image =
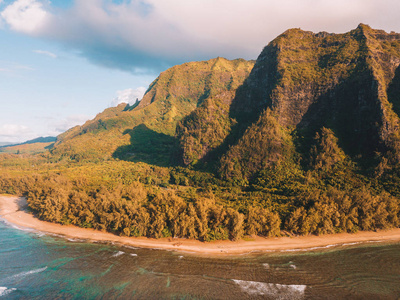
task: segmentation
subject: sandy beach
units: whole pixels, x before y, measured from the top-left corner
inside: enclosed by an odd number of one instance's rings
[[[11,223],[20,227],[33,229],[42,232],[64,236],[68,238],[80,239],[92,241],[112,242],[135,247],[171,250],[189,252],[207,255],[245,254],[254,252],[296,250],[300,251],[308,249],[311,250],[330,246],[351,245],[355,243],[372,242],[393,242],[400,241],[400,228],[380,231],[376,232],[360,232],[353,234],[343,233],[318,236],[311,236],[268,238],[256,237],[250,240],[230,241],[202,242],[194,240],[171,238],[156,239],[146,238],[120,237],[111,233],[104,232],[72,226],[68,226],[41,221],[31,214],[26,211],[27,203],[25,198],[5,195],[0,195],[0,217]]]

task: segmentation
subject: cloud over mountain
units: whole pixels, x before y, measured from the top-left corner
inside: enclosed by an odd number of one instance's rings
[[[295,27],[316,31],[322,30],[338,32],[343,32],[355,27],[359,22],[368,23],[373,27],[400,31],[400,24],[396,14],[400,5],[398,1],[392,0],[381,1],[375,0],[303,0],[266,1],[262,0],[236,1],[228,0],[130,0],[113,1],[109,0],[75,0],[69,7],[54,7],[48,0],[14,0],[1,11],[1,19],[11,30],[56,41],[76,51],[91,61],[106,67],[122,69],[137,73],[162,70],[174,64],[195,60],[201,60],[219,56],[230,58],[242,57],[255,59],[261,48],[271,39],[288,28]]]
[[[117,106],[118,104],[123,103],[134,104],[136,101],[136,99],[140,100],[142,99],[145,92],[146,92],[146,88],[144,87],[139,87],[135,89],[129,88],[130,89],[121,90],[116,92],[117,96],[113,99],[112,104],[113,106]]]
[[[31,137],[32,133],[30,129],[26,126],[18,124],[4,124],[0,126],[0,141],[3,142],[18,142],[21,140],[21,136],[24,137]]]
[[[92,118],[92,116],[85,115],[79,114],[75,114],[77,115],[71,115],[59,120],[54,120],[51,127],[56,129],[54,131],[50,131],[50,135],[57,135],[75,126],[84,124],[88,119]]]

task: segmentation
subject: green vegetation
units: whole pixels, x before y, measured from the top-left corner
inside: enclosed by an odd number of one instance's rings
[[[210,241],[220,239],[238,239],[253,235],[267,236],[319,234],[400,227],[400,168],[399,89],[400,35],[372,29],[362,23],[357,29],[345,34],[312,33],[296,29],[288,30],[266,46],[255,64],[241,59],[232,61],[221,58],[176,66],[164,72],[151,84],[142,101],[132,106],[123,104],[106,110],[95,118],[60,135],[52,150],[34,155],[0,154],[0,192],[26,196],[33,212],[43,220],[104,230],[125,236],[170,237],[184,237]]]
[[[50,142],[51,143],[40,143],[26,144],[13,146],[1,147],[0,149],[0,153],[24,154],[33,154],[45,152],[52,147],[54,143]]]
[[[233,121],[229,117],[229,106],[217,98],[215,99],[209,98],[203,102],[201,106],[186,117],[182,121],[177,124],[176,135],[179,140],[182,153],[182,159],[184,164],[187,165],[196,164],[200,160],[204,159],[206,155],[220,146],[226,138],[231,130]]]
[[[135,148],[141,143],[141,139],[133,140],[132,129],[146,127],[150,140],[155,133],[169,136],[172,140],[175,136],[176,124],[198,107],[208,98],[218,98],[222,101],[230,102],[234,96],[235,90],[241,85],[252,69],[254,62],[240,59],[230,61],[223,58],[218,58],[207,61],[188,63],[171,68],[161,73],[157,79],[151,84],[144,97],[138,105],[130,106],[122,104],[116,107],[109,108],[81,126],[77,126],[60,135],[52,151],[53,156],[61,160],[71,160],[84,162],[96,160],[101,161],[106,160],[113,155],[123,159],[123,152],[137,153]],[[143,130],[141,130],[140,138],[143,137]],[[130,161],[130,157],[125,157]]]

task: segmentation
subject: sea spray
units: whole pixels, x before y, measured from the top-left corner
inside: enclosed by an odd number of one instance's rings
[[[254,295],[272,297],[275,299],[303,299],[306,288],[306,285],[291,285],[268,283],[252,281],[236,280],[232,280],[245,292],[251,295]]]
[[[11,293],[11,292],[17,290],[14,288],[0,287],[0,297],[5,296]]]
[[[47,269],[47,265],[46,267],[35,269],[28,271],[19,273],[14,275],[9,278],[9,279],[13,279],[25,277],[30,275],[42,272],[46,270]]]
[[[117,257],[122,255],[126,253],[122,251],[118,251],[118,252],[112,255],[112,257]]]

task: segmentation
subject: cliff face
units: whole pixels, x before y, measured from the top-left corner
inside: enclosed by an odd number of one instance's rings
[[[150,86],[141,102],[131,106],[123,104],[107,109],[95,118],[60,135],[49,157],[52,162],[66,158],[66,163],[47,163],[43,156],[31,161],[4,155],[2,164],[7,170],[0,180],[0,190],[29,194],[31,208],[46,220],[102,229],[129,236],[168,237],[175,236],[208,240],[232,238],[237,239],[244,235],[275,236],[287,232],[295,234],[320,234],[400,227],[400,132],[399,125],[400,103],[400,35],[376,30],[362,24],[346,34],[311,33],[296,29],[287,30],[265,47],[255,63],[239,59],[232,61],[220,58],[176,66],[162,73]],[[118,161],[118,159],[144,163],[135,164]],[[81,162],[70,165],[69,160]],[[177,162],[190,167],[177,166]]]
[[[394,165],[400,161],[400,135],[399,128],[400,98],[400,35],[373,29],[361,23],[356,29],[344,34],[315,33],[294,29],[288,30],[268,44],[263,50],[255,63],[239,59],[231,61],[221,58],[200,62],[187,63],[164,71],[151,85],[140,103],[131,107],[124,105],[108,109],[83,125],[74,128],[59,136],[52,153],[76,158],[106,158],[111,156],[131,160],[153,161],[144,159],[157,156],[156,151],[165,153],[158,161],[167,160],[179,147],[179,161],[185,165],[195,164],[199,162],[211,162],[223,178],[234,178],[239,180],[249,180],[265,169],[287,161],[296,162],[307,168],[313,160],[309,152],[315,148],[315,136],[329,129],[330,134],[340,150],[365,169],[376,168],[379,164]]]
[[[335,95],[336,91],[341,92],[346,83],[359,84],[351,89],[359,91],[358,104],[360,108],[364,108],[366,103],[371,104],[365,97],[372,93],[376,97],[385,98],[387,88],[394,76],[400,62],[399,44],[400,34],[388,34],[379,30],[374,30],[366,25],[361,24],[357,29],[345,34],[335,34],[306,32],[299,29],[290,29],[271,42],[262,52],[258,58],[253,70],[245,84],[246,96],[242,96],[238,104],[232,108],[238,110],[257,109],[268,106],[277,112],[280,123],[284,126],[296,126],[318,116],[307,114],[315,105],[325,106],[331,104],[323,102],[340,102]]]
[[[145,95],[138,105],[130,106],[122,104],[117,107],[110,108],[99,114],[94,119],[87,122],[82,126],[75,127],[58,137],[58,141],[53,150],[53,154],[69,156],[75,159],[101,159],[109,157],[114,154],[121,158],[126,159],[138,155],[137,150],[144,151],[146,147],[151,147],[166,151],[172,150],[177,122],[189,114],[205,101],[210,98],[216,97],[225,103],[230,103],[234,97],[235,91],[248,76],[255,62],[239,59],[230,61],[223,58],[217,58],[207,61],[186,63],[169,69],[163,72],[159,76],[149,87]],[[141,146],[141,140],[146,141]],[[164,145],[168,149],[163,149]]]
[[[399,162],[399,93],[400,35],[372,29],[366,25],[360,24],[356,29],[344,34],[313,33],[291,28],[282,34],[265,47],[258,58],[250,75],[238,90],[229,110],[229,117],[237,121],[236,129],[226,135],[231,147],[222,158],[220,172],[225,177],[243,177],[248,179],[274,161],[279,161],[278,157],[287,157],[284,150],[278,150],[276,146],[283,144],[282,135],[276,132],[280,131],[292,136],[291,141],[304,161],[308,159],[308,153],[312,145],[315,134],[323,128],[330,128],[338,140],[339,146],[350,156],[363,164],[370,165],[378,153],[385,156],[393,163]],[[275,119],[278,123],[271,122],[276,130],[269,131],[264,129],[266,115]],[[257,135],[264,143],[261,151]],[[266,109],[271,111],[267,114],[263,113]]]

